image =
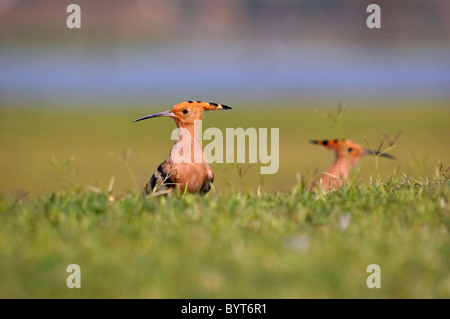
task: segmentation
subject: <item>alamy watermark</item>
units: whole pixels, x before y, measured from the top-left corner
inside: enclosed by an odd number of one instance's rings
[[[81,28],[81,9],[79,5],[77,4],[71,4],[67,6],[66,12],[71,13],[66,20],[66,24],[69,29],[77,28]]]
[[[177,128],[172,131],[171,139],[176,141],[171,151],[170,156],[174,163],[201,163],[205,161],[208,163],[260,163],[266,165],[260,167],[260,174],[274,174],[278,172],[279,166],[279,128],[270,128],[270,143],[268,143],[268,128],[261,128],[257,129],[252,127],[246,129],[240,128],[226,128],[224,137],[221,129],[215,127],[211,127],[202,132],[202,120],[194,121],[194,129],[190,130],[186,128]],[[203,140],[210,141],[203,149]]]
[[[67,277],[66,283],[67,287],[71,289],[74,288],[81,288],[81,269],[79,265],[77,264],[71,264],[67,266],[66,271],[66,272],[71,274]]]
[[[369,29],[381,28],[381,10],[379,5],[375,4],[369,4],[367,7],[366,12],[371,13],[366,20],[366,24]],[[81,28],[81,9],[79,5],[75,4],[71,4],[67,6],[66,12],[71,13],[68,17],[66,21],[67,27],[71,29],[76,28]]]
[[[372,274],[367,277],[366,284],[368,288],[381,288],[381,269],[379,265],[377,264],[370,264],[365,271]]]

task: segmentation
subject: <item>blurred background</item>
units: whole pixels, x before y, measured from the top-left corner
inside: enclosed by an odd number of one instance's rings
[[[448,123],[450,119],[450,2],[445,0],[371,1],[344,1],[322,0],[299,1],[229,0],[224,1],[138,0],[67,1],[57,0],[0,0],[0,193],[9,195],[34,194],[57,189],[71,178],[81,185],[92,184],[104,189],[115,176],[114,190],[118,192],[143,186],[159,163],[167,157],[171,144],[170,133],[175,126],[168,119],[130,125],[131,120],[145,114],[166,110],[183,100],[202,100],[231,105],[233,111],[207,114],[203,127],[280,127],[280,172],[273,176],[259,176],[259,165],[249,169],[242,185],[242,166],[214,164],[218,189],[239,185],[253,190],[263,183],[266,191],[289,190],[295,184],[298,174],[312,178],[332,162],[333,155],[308,144],[309,139],[346,137],[363,144],[366,140],[375,148],[388,136],[395,137],[401,130],[395,162],[381,165],[383,179],[404,173],[428,176],[439,159],[448,166],[450,131]],[[81,29],[70,29],[66,27],[67,5],[75,3],[81,7]],[[368,29],[366,8],[371,2],[381,6],[381,29]],[[339,103],[346,104],[341,122],[334,123],[322,115],[336,112]],[[363,165],[360,175],[365,180],[376,174],[373,160]]]

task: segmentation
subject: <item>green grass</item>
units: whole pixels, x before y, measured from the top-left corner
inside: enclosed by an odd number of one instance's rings
[[[87,111],[13,108],[5,106],[0,114],[0,298],[450,298],[450,194],[448,168],[450,132],[447,128],[450,113],[448,106],[347,108],[339,122],[333,123],[307,105],[302,108],[247,108],[243,105],[232,105],[232,111],[206,113],[203,127],[276,127],[280,128],[280,170],[276,175],[259,176],[259,164],[253,164],[244,176],[239,176],[238,169],[246,170],[249,165],[211,164],[216,176],[213,190],[204,197],[190,194],[169,197],[143,198],[140,191],[159,163],[167,157],[171,145],[170,134],[175,125],[168,118],[130,124],[135,117],[166,108],[154,106],[150,109]],[[332,162],[334,155],[309,143],[310,139],[346,137],[376,149],[387,133],[392,139],[401,130],[401,135],[390,153],[396,156],[396,161],[367,157],[362,160],[348,188],[325,195],[309,193],[309,183]],[[81,289],[70,289],[66,287],[67,265],[76,263],[81,267]],[[381,289],[368,289],[366,267],[377,263],[381,268]],[[323,113],[336,113],[334,107],[316,107]]]
[[[290,192],[253,195],[232,191],[222,194],[213,192],[204,197],[195,195],[150,198],[144,199],[140,193],[128,193],[114,200],[105,192],[69,190],[61,194],[49,193],[33,199],[0,200],[0,298],[286,298],[450,298],[450,251],[449,228],[450,178],[442,167],[433,177],[419,181],[408,179],[368,185],[352,185],[345,189],[326,195],[314,194],[298,185]],[[66,266],[74,263],[81,267],[81,289],[66,288]],[[366,285],[368,264],[378,264],[381,268],[381,289],[369,289]]]

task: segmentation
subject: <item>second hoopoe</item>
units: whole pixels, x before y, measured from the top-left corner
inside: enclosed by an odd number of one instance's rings
[[[312,140],[311,143],[321,145],[328,149],[335,151],[335,159],[330,168],[323,172],[320,178],[313,182],[312,189],[315,192],[317,188],[321,188],[322,192],[325,193],[332,190],[341,188],[344,182],[349,182],[349,176],[352,170],[359,162],[364,155],[374,155],[394,159],[392,155],[371,150],[365,149],[360,145],[350,140],[344,139],[329,139],[327,140]]]
[[[196,101],[185,101],[174,106],[168,111],[147,115],[139,118],[133,121],[134,122],[157,117],[170,117],[174,119],[178,128],[178,136],[171,150],[169,157],[162,163],[158,167],[146,185],[145,190],[147,194],[153,194],[158,195],[172,193],[178,188],[182,191],[205,193],[209,191],[214,179],[214,174],[204,157],[200,139],[201,122],[204,111],[213,110],[221,110],[232,109],[228,106],[215,103]]]

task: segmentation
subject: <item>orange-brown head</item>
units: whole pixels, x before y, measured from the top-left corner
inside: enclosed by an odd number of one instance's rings
[[[391,155],[377,151],[369,150],[364,148],[360,145],[350,140],[344,139],[328,139],[326,140],[311,140],[312,143],[324,146],[328,149],[334,150],[336,155],[337,160],[343,160],[347,161],[352,167],[356,165],[360,160],[362,156],[367,155],[372,155],[381,156],[393,159],[395,158]]]
[[[203,115],[204,111],[213,110],[224,110],[231,109],[231,107],[224,105],[215,103],[198,101],[186,101],[175,105],[168,111],[150,114],[139,118],[133,121],[134,122],[140,121],[146,119],[158,117],[170,117],[174,119],[178,127],[187,127],[185,126],[193,125],[195,120],[202,120]]]

